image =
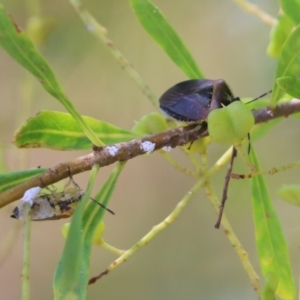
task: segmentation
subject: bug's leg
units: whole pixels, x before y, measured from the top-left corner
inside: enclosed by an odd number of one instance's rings
[[[74,181],[74,180],[71,173],[70,167],[68,166],[69,177],[69,181],[67,183],[64,187],[64,190],[72,183],[79,191],[80,189],[79,185]]]
[[[42,179],[43,178],[39,178],[43,186],[43,188],[47,189],[53,196],[55,194],[57,189],[56,188],[55,186],[52,186],[52,190],[49,186],[46,186]]]
[[[247,134],[248,140],[248,155],[250,155],[251,148],[251,144],[250,133]]]

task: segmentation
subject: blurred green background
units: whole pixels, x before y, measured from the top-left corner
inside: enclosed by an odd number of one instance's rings
[[[222,230],[215,230],[216,213],[201,190],[180,216],[178,220],[116,270],[88,288],[88,299],[144,299],[257,299],[242,266]],[[236,96],[255,97],[271,89],[276,61],[266,55],[270,27],[255,17],[240,10],[232,1],[176,0],[171,1],[155,0],[157,4],[181,36],[208,79],[224,78]],[[68,1],[40,1],[42,13],[55,19],[56,26],[41,50],[56,73],[67,94],[81,113],[130,129],[138,119],[154,109],[137,87],[116,63],[106,48],[87,31]],[[167,216],[192,185],[194,181],[173,169],[158,153],[130,160],[121,176],[109,207],[117,214],[105,216],[106,228],[104,238],[107,242],[121,249],[127,249]],[[0,48],[0,140],[7,171],[19,170],[24,162],[24,152],[27,159],[28,167],[50,167],[88,153],[86,152],[62,152],[36,149],[30,150],[15,149],[11,142],[14,130],[23,122],[43,109],[66,111],[59,103],[42,89],[38,82],[33,79],[34,86],[30,107],[21,103],[22,87],[29,75]],[[109,36],[138,71],[158,97],[173,84],[188,79],[168,58],[140,26],[127,1],[100,1],[90,0],[83,3],[107,29]],[[31,266],[31,289],[32,299],[53,299],[52,288],[52,277],[64,244],[60,228],[65,221],[47,221],[32,223]],[[0,275],[1,299],[19,299],[21,291],[22,241],[22,222],[9,218],[13,205],[0,210],[1,234],[0,246],[1,264]],[[297,160],[300,134],[296,119],[288,118],[254,145],[265,169]],[[231,181],[225,211],[257,271],[259,270],[254,240],[249,181]],[[299,183],[299,174],[296,169],[266,178],[287,237],[296,279],[299,267],[299,216],[300,210],[282,202],[276,195],[276,189],[283,183]],[[28,17],[26,1],[7,0],[2,2],[19,26],[25,27]],[[103,271],[117,257],[95,246],[91,262],[91,276]],[[274,16],[278,15],[278,5],[273,0],[255,1],[263,9]],[[226,149],[213,144],[209,150],[209,163],[213,163]],[[225,173],[225,169],[212,180],[217,193],[221,195]],[[112,170],[111,165],[100,171],[95,190],[100,187]],[[86,187],[88,173],[74,177],[81,187]],[[182,163],[187,164],[184,155],[177,149],[171,153]],[[235,170],[247,170],[237,159]]]

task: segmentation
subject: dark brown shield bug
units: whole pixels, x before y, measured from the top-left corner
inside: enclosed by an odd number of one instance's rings
[[[209,112],[217,108],[220,108],[229,105],[230,103],[239,99],[238,97],[234,97],[225,81],[221,79],[216,80],[204,79],[194,79],[181,82],[168,89],[159,99],[160,107],[164,112],[178,121],[193,122],[201,122],[206,120]]]

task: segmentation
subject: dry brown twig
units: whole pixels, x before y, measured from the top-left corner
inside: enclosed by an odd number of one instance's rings
[[[71,161],[59,164],[49,169],[44,173],[33,178],[26,182],[0,194],[0,208],[22,197],[25,191],[33,187],[41,186],[41,179],[47,186],[68,177],[70,173],[73,175],[90,170],[94,164],[99,164],[101,167],[109,165],[118,161],[125,161],[147,153],[152,153],[157,150],[162,149],[168,151],[178,146],[181,146],[200,138],[208,135],[206,128],[194,124],[184,127],[180,127],[156,134],[148,136],[125,143],[120,143],[100,148],[95,148],[92,153],[79,157]],[[272,109],[268,107],[253,111],[256,124],[266,122],[279,117],[287,117],[292,114],[300,111],[300,100],[294,99],[290,101],[279,105]]]

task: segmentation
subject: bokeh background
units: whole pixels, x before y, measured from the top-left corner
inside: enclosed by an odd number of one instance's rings
[[[122,299],[126,300],[175,299],[257,299],[246,274],[233,249],[222,230],[213,229],[217,214],[201,190],[175,222],[120,267],[88,288],[88,299]],[[266,55],[270,27],[254,16],[244,12],[231,1],[177,0],[155,0],[157,4],[183,39],[206,76],[213,79],[224,78],[236,96],[255,97],[270,89],[272,85],[276,61]],[[68,1],[39,1],[42,13],[53,18],[56,25],[41,50],[51,65],[70,99],[81,113],[130,129],[139,118],[152,111],[153,107],[137,87],[116,63],[106,48],[88,32]],[[121,249],[127,249],[167,216],[192,185],[194,181],[175,170],[157,153],[146,157],[139,157],[129,162],[121,176],[110,205],[117,215],[105,215],[106,229],[104,240]],[[35,79],[27,81],[30,76],[0,48],[0,141],[7,172],[39,166],[50,167],[88,153],[84,152],[63,152],[40,149],[26,150],[16,149],[11,143],[14,130],[27,119],[43,109],[65,111],[59,103],[44,91]],[[131,9],[128,1],[89,0],[83,3],[108,30],[109,36],[138,71],[158,97],[173,84],[188,79],[151,39],[139,24]],[[53,274],[64,245],[60,230],[65,221],[47,221],[32,223],[31,252],[31,299],[53,299],[52,284]],[[14,204],[0,210],[0,264],[0,298],[8,300],[19,299],[21,291],[22,243],[22,223],[9,217]],[[254,144],[264,168],[269,168],[297,160],[300,134],[296,118],[288,118],[265,136]],[[253,264],[259,273],[259,267],[255,249],[249,181],[231,181],[226,212],[237,234],[248,253]],[[286,234],[297,282],[299,265],[299,218],[300,210],[281,201],[276,195],[277,188],[284,183],[299,183],[299,171],[292,170],[266,178]],[[5,0],[3,4],[19,25],[24,28],[29,17],[28,8],[25,1]],[[116,257],[101,248],[94,247],[91,263],[91,275],[96,275],[105,269]],[[278,5],[274,0],[254,1],[264,10],[273,16],[277,15]],[[212,144],[209,150],[209,163],[213,163],[227,148]],[[101,186],[112,170],[113,165],[100,170],[95,190]],[[216,191],[221,196],[225,169],[212,180]],[[23,89],[33,83],[31,103],[22,103]],[[88,172],[74,177],[83,189],[87,184]],[[177,149],[171,153],[182,163],[187,164],[184,155]],[[235,168],[242,168],[242,164],[237,160]]]

